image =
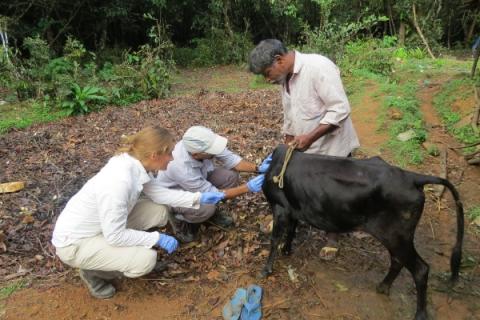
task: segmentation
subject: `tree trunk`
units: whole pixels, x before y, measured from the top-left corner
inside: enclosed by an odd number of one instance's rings
[[[450,51],[451,47],[451,31],[452,27],[451,26],[452,14],[450,11],[448,19],[447,32],[447,47]]]
[[[416,17],[416,13],[415,4],[412,5],[413,15],[413,19],[414,25],[417,31],[417,32],[422,40],[428,52],[432,59],[435,59],[435,57],[432,52],[427,41],[422,32],[418,24],[417,18]]]
[[[400,46],[404,46],[405,45],[406,29],[406,25],[405,23],[401,21],[400,23],[399,30],[399,35],[398,37]]]
[[[465,40],[466,44],[469,44],[471,41],[473,37],[474,32],[478,17],[479,16],[477,12],[475,10],[475,14],[474,12],[473,17],[472,22],[470,26]]]
[[[395,25],[391,2],[390,0],[386,0],[386,6],[389,18],[389,23],[390,31],[391,35],[396,35],[397,33]]]

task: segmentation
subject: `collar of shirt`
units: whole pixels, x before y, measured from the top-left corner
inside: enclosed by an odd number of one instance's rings
[[[303,56],[300,52],[296,51],[295,52],[295,58],[293,71],[293,75],[294,75],[298,74],[301,70],[304,64],[303,57]]]
[[[122,153],[124,154],[119,155],[119,157],[126,161],[131,163],[131,167],[130,165],[132,176],[135,180],[136,185],[140,187],[151,180],[151,177],[147,172],[141,162],[137,159],[131,156],[127,153]]]
[[[300,52],[296,51],[294,51],[295,55],[294,65],[292,74],[288,80],[288,85],[291,86],[291,84],[294,79],[300,72],[304,65],[304,61],[303,56]],[[287,88],[287,84],[286,82],[283,86],[283,88],[286,92]]]

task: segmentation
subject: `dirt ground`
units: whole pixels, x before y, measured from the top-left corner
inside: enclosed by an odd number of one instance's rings
[[[226,82],[238,81],[239,92],[227,93],[213,90],[209,85],[212,81],[216,84],[222,81],[208,72],[194,74],[197,79],[187,93],[170,99],[144,102],[130,108],[110,108],[100,113],[8,133],[0,143],[0,157],[9,163],[2,179],[25,179],[30,181],[28,194],[1,199],[3,208],[0,214],[12,216],[9,235],[12,239],[6,254],[0,256],[0,263],[6,267],[0,276],[7,277],[21,268],[28,270],[24,289],[17,291],[9,297],[4,306],[2,319],[221,319],[221,309],[237,288],[256,283],[263,288],[262,308],[265,319],[279,320],[288,319],[412,319],[415,311],[415,289],[411,275],[404,269],[394,283],[389,297],[375,293],[375,286],[386,274],[389,264],[388,253],[376,240],[366,234],[356,233],[343,235],[340,240],[341,247],[337,259],[328,262],[321,260],[318,254],[325,241],[324,233],[301,224],[290,257],[278,257],[273,276],[266,279],[256,278],[268,254],[270,212],[262,195],[249,195],[223,205],[223,209],[235,218],[237,228],[226,231],[210,226],[202,227],[200,242],[183,247],[171,257],[159,256],[170,263],[170,271],[158,274],[153,273],[140,279],[121,279],[116,282],[117,294],[114,298],[102,301],[90,297],[75,271],[63,266],[54,256],[48,238],[52,224],[66,201],[85,181],[100,168],[115,148],[120,134],[131,132],[146,124],[158,122],[179,136],[190,125],[203,124],[228,137],[231,148],[251,161],[259,161],[278,143],[282,117],[278,89],[250,91],[246,83],[250,77],[242,70],[224,68]],[[429,312],[433,319],[480,319],[480,257],[479,236],[467,220],[464,247],[464,263],[459,284],[452,289],[447,286],[450,255],[456,233],[456,222],[451,195],[446,190],[441,200],[434,200],[431,189],[427,189],[428,198],[424,214],[416,232],[416,246],[420,254],[430,265],[428,296]],[[359,156],[380,155],[389,162],[389,154],[382,145],[388,138],[378,127],[375,119],[380,110],[380,97],[368,94],[352,106],[352,116],[362,144]],[[448,149],[448,177],[458,189],[466,208],[480,203],[480,169],[466,164],[454,151]],[[440,87],[440,80],[423,87],[418,94],[429,132],[428,141],[443,147],[459,145],[441,126],[432,105],[432,98]],[[428,156],[421,167],[410,168],[419,172],[438,175],[441,170],[441,158]],[[25,219],[25,215],[17,217],[8,212],[15,206],[22,206],[33,212],[34,223],[19,228],[15,219]],[[12,230],[21,234],[32,246],[18,245]],[[375,92],[375,84],[367,84],[366,92]],[[40,262],[33,258],[38,254],[43,256]],[[186,90],[184,86],[179,85],[178,90]],[[31,198],[48,200],[38,202]],[[13,161],[23,164],[13,166]]]

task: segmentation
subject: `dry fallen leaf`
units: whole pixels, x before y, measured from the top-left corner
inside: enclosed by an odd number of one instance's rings
[[[17,182],[12,182],[4,183],[0,184],[0,193],[9,193],[16,192],[20,190],[24,189],[25,185],[26,184],[22,181],[15,181]]]
[[[4,253],[5,252],[7,251],[7,248],[5,243],[6,237],[2,229],[0,232],[0,249],[2,249]]]
[[[22,220],[22,223],[25,224],[30,224],[34,223],[35,220],[31,214],[26,214]]]
[[[220,273],[218,272],[219,271],[214,270],[210,271],[207,275],[207,279],[210,280],[219,280],[220,278]]]

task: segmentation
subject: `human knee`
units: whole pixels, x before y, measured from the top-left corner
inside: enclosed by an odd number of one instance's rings
[[[237,186],[239,182],[239,174],[236,172],[232,170],[229,170],[226,174],[225,184],[225,188],[228,188]]]
[[[131,264],[128,267],[124,274],[126,277],[133,278],[139,277],[149,273],[153,270],[156,264],[157,260],[157,254],[155,250],[151,249],[141,248],[137,253],[131,260]]]

